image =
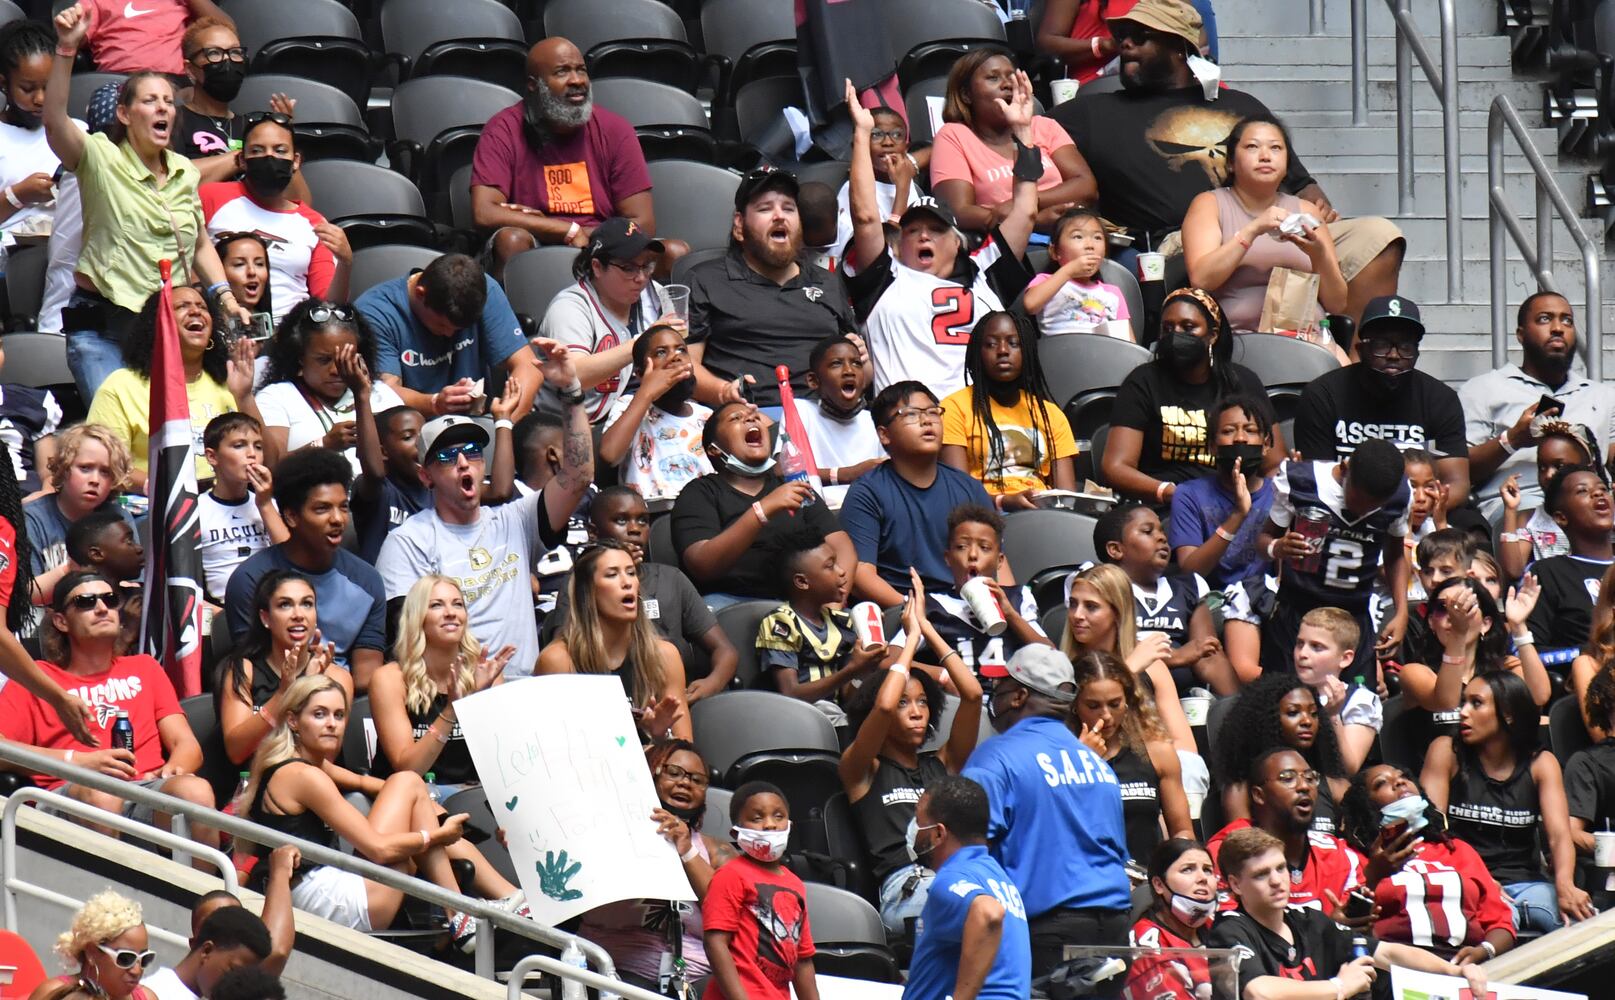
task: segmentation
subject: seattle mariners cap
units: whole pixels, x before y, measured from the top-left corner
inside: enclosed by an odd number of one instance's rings
[[[1388,331],[1399,329],[1422,336],[1425,332],[1418,305],[1413,300],[1397,295],[1375,297],[1365,307],[1358,329],[1358,338],[1367,337],[1371,328],[1383,327]]]

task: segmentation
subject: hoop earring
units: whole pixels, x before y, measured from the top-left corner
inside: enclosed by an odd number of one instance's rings
[[[212,350],[215,346],[215,337],[210,333],[210,337],[205,346],[205,350]]]

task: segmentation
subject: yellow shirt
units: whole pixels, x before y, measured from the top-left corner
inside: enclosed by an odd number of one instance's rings
[[[134,467],[143,472],[148,470],[150,381],[128,368],[115,370],[100,386],[89,409],[87,422],[106,426],[129,444]],[[204,373],[200,378],[187,384],[187,395],[194,440],[196,474],[199,480],[212,478],[212,470],[205,460],[203,437],[205,427],[213,417],[239,409],[229,389]]]
[[[1058,407],[1047,401],[1039,401],[1046,417],[1052,443],[1045,438],[1031,408],[1034,398],[1025,392],[1015,407],[1007,408],[989,399],[990,411],[1002,439],[1002,454],[996,466],[990,466],[991,441],[987,430],[975,416],[972,405],[972,386],[966,386],[943,399],[943,444],[963,446],[967,450],[969,475],[981,481],[991,495],[1003,495],[1034,489],[1039,490],[1051,488],[1053,459],[1075,457],[1078,449],[1067,419]]]
[[[186,157],[164,150],[168,173],[162,185],[127,143],[115,145],[103,134],[89,134],[77,171],[84,222],[83,245],[75,271],[89,278],[104,297],[123,308],[137,313],[160,284],[158,260],[172,259],[176,284],[183,282],[190,269],[198,237],[205,225],[198,195],[200,172]]]

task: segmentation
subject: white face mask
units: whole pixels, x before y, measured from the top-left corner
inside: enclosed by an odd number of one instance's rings
[[[758,830],[736,827],[732,829],[735,844],[743,853],[757,861],[765,863],[777,862],[784,855],[790,832],[790,825],[788,822],[783,830]]]
[[[1205,100],[1214,101],[1219,95],[1220,69],[1218,65],[1203,58],[1197,54],[1188,56],[1187,65],[1192,75],[1202,86]]]
[[[1216,914],[1218,904],[1215,898],[1202,901],[1174,891],[1169,902],[1169,908],[1173,915],[1189,927],[1199,927],[1208,924]]]
[[[754,464],[746,462],[726,452],[719,448],[722,464],[731,471],[737,474],[752,476],[762,476],[774,469],[776,464],[776,457],[771,455],[763,462]]]
[[[916,845],[917,834],[922,829],[927,830],[935,828],[942,824],[930,824],[921,828],[917,823],[917,817],[913,817],[908,823],[905,833],[905,846],[911,861],[919,864],[922,858],[934,852],[936,844],[931,844],[923,853],[918,851]]]

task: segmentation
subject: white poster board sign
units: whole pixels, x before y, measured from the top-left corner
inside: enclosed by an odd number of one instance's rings
[[[606,903],[628,899],[694,900],[694,896],[674,847],[658,833],[650,814],[660,805],[620,680],[609,676],[565,675],[524,678],[457,701],[456,713],[495,818],[505,830],[510,854],[535,919],[552,926]]]
[[[1477,997],[1463,978],[1415,971],[1393,966],[1391,970],[1392,1000],[1587,1000],[1586,995],[1501,983],[1488,983],[1487,998]]]

